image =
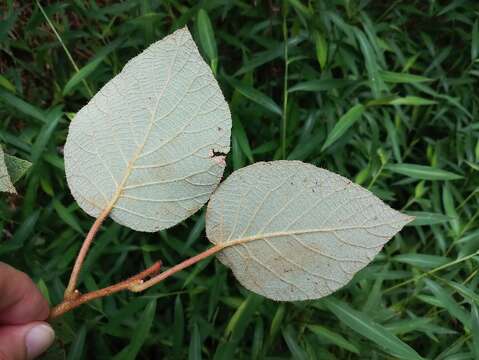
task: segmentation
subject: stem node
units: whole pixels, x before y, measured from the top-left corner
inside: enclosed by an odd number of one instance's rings
[[[65,298],[63,302],[51,309],[49,317],[49,320],[53,320],[86,302],[113,294],[120,291],[129,290],[136,285],[138,286],[142,284],[145,278],[149,278],[157,274],[160,270],[162,262],[158,261],[145,270],[133,276],[126,280],[102,289],[96,290],[82,295],[77,289],[73,292],[70,298]]]

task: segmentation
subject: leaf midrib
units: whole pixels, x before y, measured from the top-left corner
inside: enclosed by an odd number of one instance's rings
[[[259,234],[251,236],[239,238],[227,241],[222,243],[224,247],[228,247],[241,244],[247,243],[253,241],[264,239],[287,236],[317,233],[342,231],[346,230],[363,229],[368,229],[388,225],[390,226],[393,223],[405,222],[404,218],[399,220],[386,223],[377,224],[366,226],[352,226],[333,228],[312,229],[298,230],[284,231]]]
[[[151,115],[149,119],[149,126],[145,135],[144,139],[140,145],[132,158],[128,163],[123,179],[117,187],[115,192],[110,202],[103,211],[104,211],[108,214],[111,212],[122,193],[125,185],[133,169],[134,164],[138,159],[143,151],[146,144],[151,134],[151,131],[154,125],[154,120],[156,117],[160,102],[172,78],[172,70],[177,58],[179,51],[180,46],[176,43],[177,46],[174,58],[171,62],[170,67],[168,71],[168,78],[155,104],[154,110]]]

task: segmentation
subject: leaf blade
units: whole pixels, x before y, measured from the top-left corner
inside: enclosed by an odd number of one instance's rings
[[[262,92],[233,78],[227,78],[228,82],[242,95],[259,105],[278,115],[282,116],[282,111],[280,107],[273,99]]]
[[[276,161],[267,163],[257,163],[238,170],[225,181],[213,195],[208,206],[206,218],[206,231],[208,239],[215,244],[222,244],[224,248],[217,256],[219,260],[232,269],[234,274],[241,284],[250,290],[274,300],[287,301],[313,299],[328,295],[344,285],[379,252],[384,243],[412,219],[391,209],[371,193],[339,175],[299,161]],[[337,212],[339,217],[330,216]]]
[[[214,33],[212,24],[207,12],[203,9],[199,9],[197,17],[197,26],[201,45],[207,56],[210,61],[213,72],[215,75],[217,70],[218,59],[217,46]]]
[[[187,28],[183,28],[155,43],[128,63],[120,73],[103,87],[84,108],[79,111],[71,123],[65,147],[65,169],[69,186],[80,207],[90,215],[96,217],[105,210],[117,222],[136,230],[152,232],[170,227],[185,219],[198,210],[207,200],[222,176],[225,164],[224,157],[229,151],[229,142],[231,130],[231,115],[220,89],[210,69],[201,57]]]
[[[16,192],[6,164],[5,159],[5,155],[0,145],[0,192],[6,192],[15,194]]]
[[[321,151],[323,151],[340,138],[354,123],[358,121],[364,112],[366,108],[361,104],[356,104],[342,116],[328,135],[327,139],[322,147]]]
[[[414,349],[389,332],[386,328],[370,319],[364,314],[352,309],[346,304],[336,299],[327,298],[322,300],[322,303],[326,305],[330,311],[340,319],[340,321],[360,335],[365,337],[379,345],[389,353],[404,359],[423,359]]]
[[[429,166],[413,164],[405,163],[398,164],[389,164],[385,166],[386,169],[399,174],[422,180],[430,180],[434,181],[441,180],[455,180],[462,179],[463,176],[456,174],[452,172],[437,168]]]
[[[31,166],[33,164],[30,162],[8,154],[4,154],[5,164],[13,184],[17,182],[21,178],[24,176]]]

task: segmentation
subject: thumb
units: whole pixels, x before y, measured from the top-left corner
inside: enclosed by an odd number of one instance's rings
[[[16,325],[0,326],[0,360],[30,360],[36,358],[46,350],[53,342],[55,336],[52,328],[45,322],[33,322],[25,325]]]

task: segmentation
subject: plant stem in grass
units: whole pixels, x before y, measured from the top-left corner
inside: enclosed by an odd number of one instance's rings
[[[42,6],[38,0],[36,0],[36,3],[42,14],[46,20],[48,24],[54,33],[64,50],[68,58],[74,69],[77,74],[81,71],[80,70],[78,66],[69,51],[58,32],[48,16]],[[83,83],[90,97],[93,97],[93,92],[88,84],[85,79],[82,79],[82,83]]]
[[[50,313],[49,319],[52,320],[66,313],[83,304],[92,300],[108,296],[120,291],[127,290],[134,292],[141,292],[159,283],[174,274],[220,251],[230,245],[218,244],[176,265],[160,274],[156,275],[159,271],[161,266],[160,262],[155,263],[154,265],[142,272],[126,280],[108,287],[84,294],[80,294],[78,291],[74,290],[71,296],[67,298],[60,304],[54,307]],[[145,281],[146,277],[150,279]]]
[[[64,296],[65,300],[70,300],[77,296],[75,292],[78,280],[79,275],[84,261],[93,240],[96,234],[100,228],[102,224],[110,212],[109,208],[105,209],[95,221],[89,231],[82,245],[79,253],[76,259],[70,278],[68,285],[65,291]]]
[[[161,273],[145,282],[133,285],[130,290],[134,292],[140,292],[145,290],[155,285],[174,274],[204,259],[220,251],[225,248],[225,244],[218,244],[174,266],[166,271]]]
[[[120,291],[129,290],[132,286],[141,284],[145,278],[152,276],[159,272],[161,267],[161,262],[158,261],[150,267],[142,272],[141,272],[126,280],[108,287],[94,291],[85,294],[81,294],[76,291],[73,293],[77,294],[69,300],[65,299],[62,303],[54,307],[50,312],[49,319],[52,320],[77,307],[84,303],[113,294]]]
[[[288,30],[287,25],[286,18],[284,15],[283,20],[283,27],[284,49],[284,62],[285,70],[284,68],[283,91],[283,108],[282,115],[281,138],[281,145],[282,159],[286,159],[286,141],[287,119],[288,95],[288,69],[289,65],[288,54]]]
[[[476,256],[479,256],[479,250],[474,253],[466,256],[455,260],[446,264],[437,267],[420,275],[407,280],[388,288],[383,291],[383,293],[386,293],[393,290],[408,284],[419,280],[425,277],[433,274],[444,269],[471,259]]]

